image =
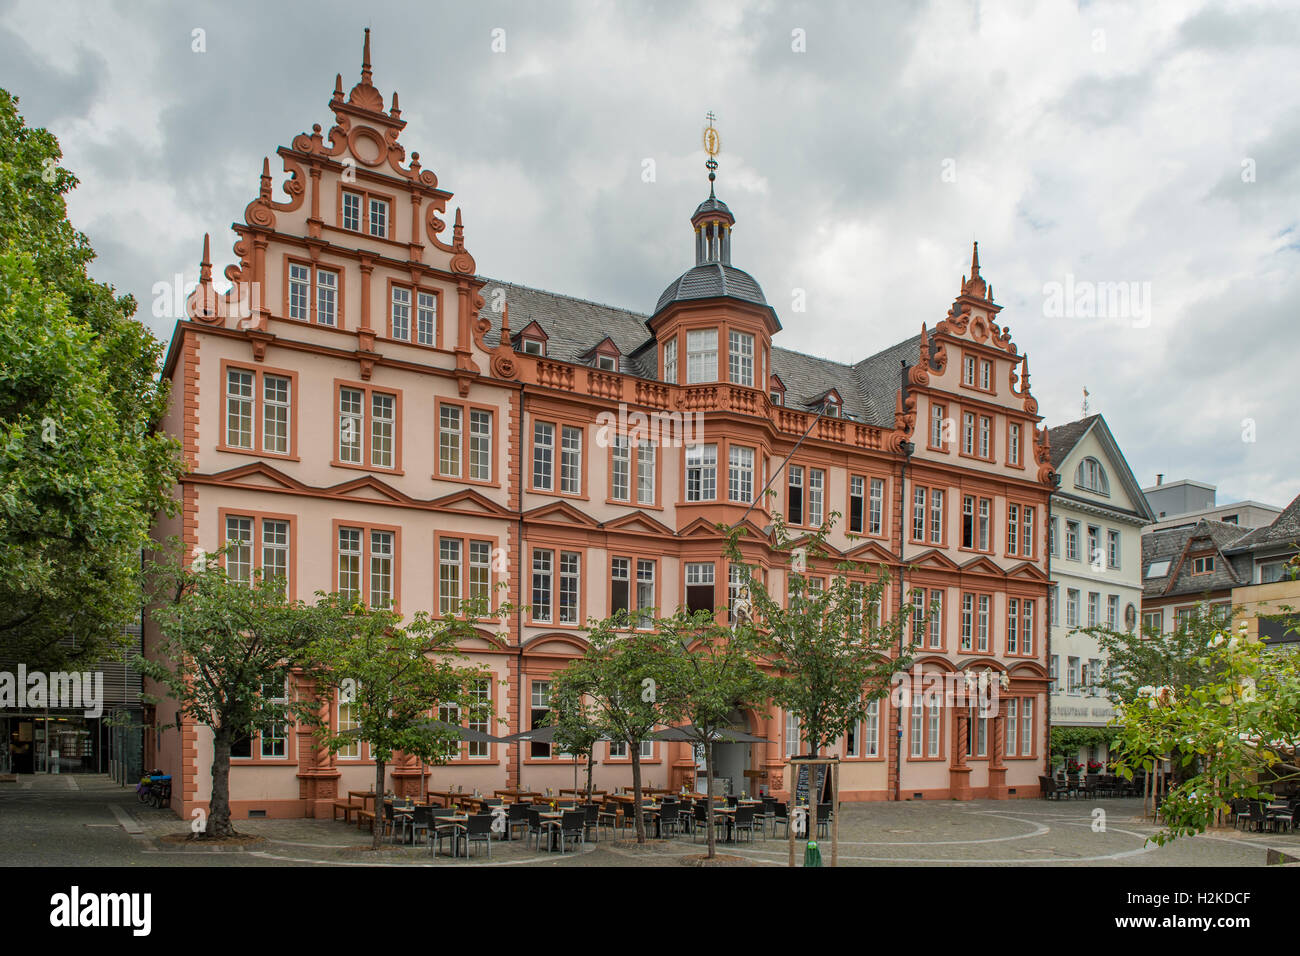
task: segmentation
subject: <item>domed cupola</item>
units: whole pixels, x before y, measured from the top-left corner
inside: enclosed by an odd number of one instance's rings
[[[699,205],[691,217],[695,238],[695,265],[672,282],[659,297],[654,311],[656,315],[675,302],[721,297],[729,297],[760,306],[768,306],[758,282],[747,273],[731,265],[731,237],[736,219],[726,204],[717,198],[714,192],[717,162],[713,157],[716,153],[716,132],[711,126],[706,132],[706,150],[710,151],[709,168],[710,196]],[[714,138],[710,140],[708,133],[714,133]]]

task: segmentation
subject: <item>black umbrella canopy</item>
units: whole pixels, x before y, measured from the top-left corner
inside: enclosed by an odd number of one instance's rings
[[[527,730],[506,736],[500,740],[507,743],[522,742],[553,743],[558,729],[557,725],[547,725],[533,730]],[[598,739],[606,740],[610,738],[602,737]]]
[[[664,741],[681,741],[699,743],[705,736],[705,731],[692,724],[679,727],[670,727],[651,735],[652,739]],[[709,733],[708,737],[715,742],[728,743],[767,743],[766,739],[745,732],[723,728],[718,728]]]

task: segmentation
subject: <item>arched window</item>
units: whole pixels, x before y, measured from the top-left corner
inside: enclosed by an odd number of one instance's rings
[[[1105,495],[1109,494],[1108,480],[1104,470],[1098,461],[1094,458],[1089,457],[1081,460],[1076,474],[1075,487]]]

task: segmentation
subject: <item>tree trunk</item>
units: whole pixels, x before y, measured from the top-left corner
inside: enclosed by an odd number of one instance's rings
[[[383,803],[385,771],[385,762],[376,759],[375,764],[376,770],[375,789],[375,797],[373,805],[374,815],[372,830],[372,848],[376,850],[380,848],[383,830]]]
[[[641,770],[639,753],[640,749],[640,741],[628,741],[632,754],[633,788],[634,801],[632,810],[634,817],[638,844],[643,844],[647,842],[644,819],[641,809],[642,798],[641,781]]]
[[[231,823],[229,800],[229,781],[231,732],[224,727],[214,731],[214,750],[211,768],[211,795],[209,803],[209,813],[203,836],[209,839],[217,839],[237,835]]]
[[[587,802],[591,802],[593,766],[594,762],[594,748],[588,751],[586,769],[586,790]]]
[[[707,739],[705,745],[706,779],[706,791],[707,841],[708,845],[707,854],[707,859],[714,859],[716,852],[716,837],[714,807],[712,787],[714,777],[713,758],[713,739]]]

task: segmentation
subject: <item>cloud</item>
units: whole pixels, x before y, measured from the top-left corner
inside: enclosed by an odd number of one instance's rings
[[[1293,83],[1297,11],[1275,6],[1063,4],[611,3],[356,5],[326,0],[308,17],[272,4],[203,2],[183,6],[67,3],[55,19],[41,1],[8,4],[0,51],[29,123],[52,128],[81,182],[69,210],[101,253],[94,272],[145,303],[141,319],[164,338],[172,325],[147,314],[153,282],[196,273],[202,232],[211,231],[219,275],[234,237],[228,227],[256,192],[262,158],[317,121],[328,129],[335,73],[350,87],[360,68],[361,27],[372,26],[375,85],[401,94],[407,151],[416,150],[464,212],[467,239],[484,274],[644,311],[693,260],[689,213],[707,193],[699,135],[706,110],[718,114],[723,145],[717,190],[738,218],[733,260],[760,282],[784,323],[784,347],[852,360],[877,352],[945,315],[978,238],[983,267],[1021,350],[1031,354],[1034,389],[1049,426],[1077,418],[1086,384],[1144,484],[1160,472],[1219,483],[1222,495],[1285,503],[1299,491],[1285,409],[1296,404],[1295,378],[1260,373],[1296,343],[1289,307],[1297,298],[1300,85]],[[1150,283],[1152,322],[1052,318],[1045,313],[1044,285],[1070,275],[1081,281]],[[1241,419],[1256,418],[1258,442],[1241,442]],[[792,290],[805,290],[808,311],[791,313]],[[1242,182],[1244,159],[1255,160],[1256,182]],[[193,52],[194,30],[205,30],[206,53]]]

